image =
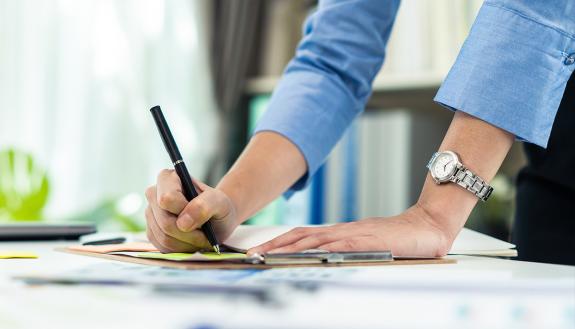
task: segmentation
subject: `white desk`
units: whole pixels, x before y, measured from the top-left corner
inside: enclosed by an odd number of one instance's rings
[[[259,272],[245,281],[264,282],[299,280],[328,282],[325,287],[315,291],[280,288],[278,302],[264,305],[247,298],[200,294],[160,294],[144,286],[111,286],[59,285],[29,286],[12,278],[15,274],[65,272],[80,268],[122,263],[56,252],[52,248],[70,244],[62,242],[48,243],[0,243],[0,250],[32,251],[41,257],[35,260],[0,260],[0,328],[226,328],[383,328],[387,327],[400,328],[575,328],[575,267],[542,264],[476,257],[457,256],[458,264],[371,267],[359,269],[345,268],[288,270]]]

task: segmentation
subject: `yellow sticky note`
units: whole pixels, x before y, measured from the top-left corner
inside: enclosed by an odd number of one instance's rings
[[[207,252],[185,253],[170,253],[164,254],[157,252],[142,252],[134,255],[135,257],[142,258],[161,259],[165,260],[180,261],[222,261],[239,260],[244,259],[248,256],[242,253],[224,253],[218,254],[214,252]]]
[[[39,257],[36,254],[28,252],[8,251],[0,251],[0,259],[13,259],[18,258],[23,259],[27,258],[28,259],[35,259]]]

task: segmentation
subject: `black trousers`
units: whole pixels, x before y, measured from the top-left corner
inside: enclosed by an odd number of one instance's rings
[[[516,213],[512,237],[517,247],[520,260],[575,265],[575,73],[568,82],[553,127],[547,150],[532,144],[526,143],[524,149],[529,163],[520,172],[517,178]]]

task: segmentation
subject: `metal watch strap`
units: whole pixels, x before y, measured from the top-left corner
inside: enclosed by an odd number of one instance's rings
[[[451,181],[457,184],[471,192],[481,200],[486,201],[489,197],[494,189],[490,186],[482,179],[469,170],[465,166],[461,165],[457,169],[452,178]]]

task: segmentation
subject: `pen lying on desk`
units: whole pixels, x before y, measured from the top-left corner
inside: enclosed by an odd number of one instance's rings
[[[177,146],[162,112],[160,106],[155,106],[149,110],[151,111],[153,117],[165,147],[170,157],[176,172],[180,179],[184,196],[189,201],[190,201],[199,195],[195,188],[186,166],[184,162]],[[209,220],[202,225],[201,229],[216,253],[220,254],[220,247]]]

